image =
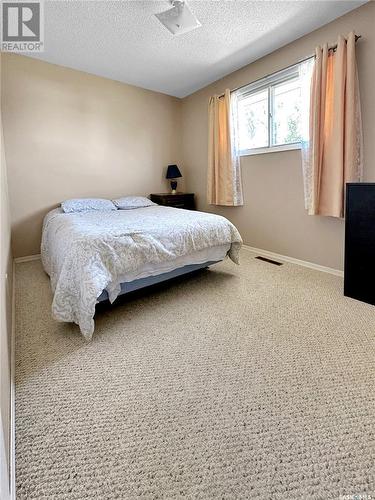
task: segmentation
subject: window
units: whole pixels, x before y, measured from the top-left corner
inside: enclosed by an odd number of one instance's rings
[[[289,149],[299,148],[302,136],[301,111],[302,79],[300,75],[300,64],[272,75],[236,91],[234,103],[237,102],[237,113],[233,114],[237,117],[237,127],[240,155],[254,154]]]

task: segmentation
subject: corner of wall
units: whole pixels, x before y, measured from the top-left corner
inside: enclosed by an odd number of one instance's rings
[[[11,247],[11,236],[6,161],[4,146],[1,109],[0,105],[0,197],[1,201],[0,228],[0,351],[0,385],[1,389],[0,394],[0,497],[6,499],[14,495],[11,477],[13,470],[12,461],[13,455],[11,451],[13,445],[12,432],[12,354],[12,336],[13,300],[13,261]],[[1,78],[1,54],[0,56],[0,80]]]

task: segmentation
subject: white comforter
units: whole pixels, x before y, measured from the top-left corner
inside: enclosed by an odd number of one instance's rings
[[[51,210],[44,220],[41,251],[43,265],[50,277],[54,296],[52,306],[53,317],[60,321],[77,323],[86,339],[90,340],[94,330],[94,318],[96,300],[105,288],[108,292],[109,298],[112,303],[120,292],[120,285],[127,273],[136,271],[147,263],[163,263],[199,250],[225,244],[230,244],[229,256],[237,264],[242,240],[235,226],[223,217],[208,213],[157,206],[152,206],[133,210],[97,211],[64,214],[60,209]]]

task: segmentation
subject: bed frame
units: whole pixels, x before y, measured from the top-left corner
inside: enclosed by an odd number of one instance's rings
[[[120,296],[161,282],[196,271],[205,268],[222,261],[218,261],[208,261],[201,264],[197,264],[187,265],[169,272],[164,273],[154,276],[150,276],[145,278],[141,278],[130,282],[121,283],[121,291],[118,296]],[[105,289],[98,298],[98,302],[102,302],[108,300],[108,294]]]

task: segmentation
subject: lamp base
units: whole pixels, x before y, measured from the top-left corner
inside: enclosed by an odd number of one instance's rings
[[[176,194],[177,192],[177,182],[178,181],[174,180],[170,182],[171,188],[171,192],[172,194]]]

